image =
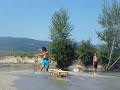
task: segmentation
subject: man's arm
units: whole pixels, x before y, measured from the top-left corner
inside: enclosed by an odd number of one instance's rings
[[[44,54],[43,52],[42,54],[38,54],[38,56],[43,56]]]
[[[44,56],[44,53],[40,54],[34,54],[34,56]]]

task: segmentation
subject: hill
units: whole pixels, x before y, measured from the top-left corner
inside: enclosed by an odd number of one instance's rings
[[[48,47],[49,41],[43,41],[31,39],[25,38],[20,38],[6,37],[0,37],[0,52],[36,52],[40,51],[40,48],[44,46],[47,47]]]

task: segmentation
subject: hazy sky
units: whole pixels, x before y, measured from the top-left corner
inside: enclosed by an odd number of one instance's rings
[[[99,14],[101,13],[101,9],[103,0],[0,0],[0,37],[17,37],[30,38],[40,40],[50,40],[49,35],[49,28],[51,20],[51,18],[54,12],[59,10],[61,8],[67,8],[70,14],[70,21],[73,26],[74,24],[74,29],[71,33],[72,35],[71,39],[72,38],[78,41],[85,40],[89,39],[90,38],[93,44],[99,44],[99,39],[98,39],[95,31],[97,30],[97,31],[101,30],[101,28],[98,24],[97,22]],[[113,0],[107,0],[110,2]]]

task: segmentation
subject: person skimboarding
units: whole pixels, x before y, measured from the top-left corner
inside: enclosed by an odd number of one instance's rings
[[[42,47],[42,49],[43,53],[41,54],[35,54],[35,56],[39,56],[42,57],[42,65],[41,72],[46,66],[46,70],[48,73],[49,65],[49,53],[45,47]]]

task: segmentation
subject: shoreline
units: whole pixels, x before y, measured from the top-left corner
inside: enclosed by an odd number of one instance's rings
[[[24,69],[30,69],[35,67],[35,63],[25,63],[27,64],[21,63],[0,63],[0,70],[3,70],[1,69],[5,70],[9,69],[7,70],[11,69],[15,70],[14,69],[16,70],[19,69],[17,70],[21,69],[19,70]],[[81,71],[84,71],[89,72],[93,71],[93,68],[89,67],[90,68],[86,68],[82,66],[78,66],[80,67],[76,66],[78,67],[75,66],[73,65],[69,67],[68,70],[70,71],[74,71],[72,70],[78,68],[80,72]],[[97,71],[102,72],[120,72],[120,70],[106,71],[100,68],[99,67]],[[54,64],[52,63],[50,63],[50,67],[49,68],[51,69],[56,68]],[[42,66],[40,62],[38,65],[40,68]]]

